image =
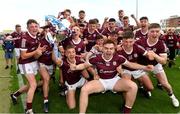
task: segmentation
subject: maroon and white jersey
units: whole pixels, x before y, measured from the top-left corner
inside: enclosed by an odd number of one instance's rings
[[[21,47],[21,43],[22,35],[25,33],[21,32],[19,33],[15,31],[16,32],[11,33],[12,38],[20,38],[15,40],[14,39],[14,44],[15,48],[20,48]]]
[[[124,56],[128,61],[132,62],[137,63],[139,57],[144,56],[145,56],[147,52],[142,46],[135,44],[134,43],[133,48],[131,52],[126,52],[124,48],[122,46],[122,50],[118,51],[118,54]],[[132,69],[125,66],[122,66],[122,68],[132,71],[137,69]]]
[[[83,38],[86,38],[88,40],[88,44],[86,46],[86,51],[88,51],[88,53],[91,49],[96,43],[96,38],[98,34],[99,36],[99,32],[97,30],[93,33],[91,33],[90,34],[89,29],[85,29],[83,33]]]
[[[175,34],[171,35],[166,35],[164,36],[164,40],[168,48],[176,48],[178,40],[177,35],[173,35]]]
[[[159,55],[162,54],[166,54],[167,52],[167,48],[165,44],[162,40],[158,40],[154,45],[150,45],[148,42],[148,39],[139,39],[141,40],[137,40],[136,43],[140,45],[148,51],[150,50],[155,52],[155,53]],[[149,64],[155,65],[159,63],[155,60],[152,60],[152,61],[145,57],[140,57],[138,61],[138,63],[146,65]]]
[[[75,71],[70,70],[70,66],[66,58],[63,58],[63,62],[61,67],[60,67],[62,70],[63,78],[65,82],[66,80],[68,84],[71,85],[77,83],[81,78],[81,72],[83,72],[79,70]],[[76,65],[83,63],[83,61],[80,61],[82,60],[78,57],[74,58],[76,59]]]
[[[98,75],[99,75],[101,79],[111,79],[117,75],[117,71],[116,69],[119,65],[127,63],[126,62],[126,57],[125,59],[122,55],[118,55],[117,53],[115,54],[114,54],[113,58],[109,60],[108,61],[103,58],[102,54],[100,54],[96,55],[89,60],[89,63],[93,65],[97,69]]]
[[[27,53],[32,52],[38,48],[39,42],[37,37],[33,37],[32,34],[31,36],[29,32],[26,32],[26,33],[22,35],[21,48],[22,51],[26,51]],[[24,64],[36,61],[36,60],[33,56],[31,57],[26,59],[22,59],[20,56],[19,63],[20,64]]]
[[[116,26],[114,30],[110,30],[109,28],[106,28],[102,30],[101,34],[106,36],[107,38],[112,32],[116,32],[118,34],[119,31],[121,31],[123,30],[117,27]]]
[[[87,27],[88,24],[89,23],[84,20],[83,21],[79,19],[77,19],[77,22],[78,26],[82,24],[83,25],[85,26],[83,27]]]
[[[82,55],[80,54],[85,52],[86,45],[85,45],[83,40],[82,39],[78,42],[77,43],[75,42],[74,41],[71,37],[70,38],[66,38],[65,40],[61,42],[62,44],[64,49],[65,49],[67,45],[74,45],[75,46],[75,50],[77,55]]]
[[[52,57],[53,45],[50,44],[45,38],[41,38],[39,41],[39,42],[41,45],[41,47],[46,46],[46,51],[42,53],[42,55],[38,58],[38,62],[43,63],[46,65],[52,65],[53,64]]]
[[[148,31],[147,33],[142,33],[142,30],[141,29],[137,29],[139,30],[135,31],[135,36],[134,36],[136,40],[142,39],[143,38],[147,38]]]

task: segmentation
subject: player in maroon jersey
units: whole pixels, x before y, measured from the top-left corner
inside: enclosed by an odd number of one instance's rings
[[[114,31],[110,33],[108,37],[108,39],[109,39],[115,42],[116,44],[117,45],[121,45],[122,39],[122,37],[119,37],[118,33]]]
[[[13,39],[15,44],[14,43],[15,48],[14,51],[15,49],[15,54],[17,63],[17,67],[18,65],[20,56],[20,52],[21,38],[23,34],[22,30],[21,29],[21,25],[17,24],[16,26],[15,24],[15,30],[12,34],[11,32],[11,35]],[[19,73],[20,72],[18,66],[17,69],[17,73]]]
[[[89,57],[90,58],[94,55],[102,53],[103,44],[104,40],[102,35],[98,35],[96,38],[96,43],[88,53],[87,51],[86,57],[86,61],[89,61]]]
[[[49,92],[49,83],[50,77],[53,73],[53,61],[56,61],[54,54],[53,47],[54,45],[49,42],[49,40],[48,35],[47,35],[50,31],[49,27],[45,27],[42,33],[41,32],[42,36],[39,40],[40,45],[41,43],[41,47],[45,46],[46,48],[46,49],[38,59],[39,67],[39,72],[43,83],[42,84],[43,93],[44,103],[43,101],[44,107],[44,112],[47,113],[49,108],[49,102],[48,98]]]
[[[79,58],[85,59],[85,54],[86,56],[85,50],[85,46],[84,42],[80,37],[81,31],[80,33],[80,28],[76,26],[75,25],[72,29],[73,33],[72,32],[72,36],[71,36],[68,38],[67,38],[63,41],[61,43],[63,47],[60,47],[61,51],[62,54],[62,50],[63,50],[67,47],[65,46],[71,45],[75,46],[76,56],[81,57]],[[63,74],[61,74],[60,81],[60,86],[61,84],[60,88],[64,88],[65,88],[63,81]],[[64,94],[64,89],[63,90],[63,91],[60,91],[60,94],[64,96],[63,94]],[[85,74],[88,75],[88,72]],[[60,69],[61,71],[61,68]]]
[[[119,36],[120,34],[121,36],[122,30],[117,27],[116,24],[116,20],[113,18],[111,18],[109,19],[107,24],[109,25],[101,31],[102,35],[106,36],[107,38],[112,32],[116,32]]]
[[[122,65],[124,65],[131,68],[137,69],[152,70],[153,66],[145,66],[134,63],[128,61],[122,56],[115,53],[115,44],[113,41],[109,40],[108,40],[104,42],[103,47],[103,53],[95,56],[89,60],[89,63],[84,63],[79,65],[71,64],[71,69],[74,70],[78,70],[86,68],[92,66],[96,67],[97,73],[95,70],[94,73],[94,79],[96,80],[93,80],[84,85],[81,90],[80,99],[80,113],[85,113],[88,105],[88,96],[93,93],[105,92],[105,91],[109,90],[117,92],[125,92],[125,105],[123,111],[123,113],[130,113],[130,112],[135,100],[137,91],[137,86],[133,81],[125,79],[121,79],[118,75],[117,68],[119,72],[120,71],[122,71],[118,68]]]
[[[86,28],[88,23],[86,22],[85,17],[86,15],[84,10],[80,10],[79,13],[79,19],[77,19],[77,26],[84,25],[85,29]]]
[[[148,54],[146,50],[142,47],[140,45],[134,44],[135,41],[133,32],[131,31],[125,31],[123,34],[122,46],[122,50],[117,52],[119,53],[117,54],[123,55],[127,60],[131,62],[135,62],[135,64],[138,60],[138,57],[143,56],[141,55],[149,57],[148,56]],[[143,92],[145,95],[145,96],[149,98],[151,96],[151,92],[149,92],[153,90],[153,85],[150,79],[146,73],[145,71],[141,70],[132,69],[124,66],[122,67],[123,69],[122,78],[131,79],[132,76],[133,78],[138,80],[143,86],[144,87]]]
[[[65,57],[61,59],[59,59],[58,58],[57,63],[59,63],[59,65],[62,71],[63,80],[66,86],[67,86],[66,101],[69,108],[70,109],[74,109],[76,107],[76,103],[75,96],[76,88],[78,88],[82,87],[85,83],[86,82],[85,78],[88,78],[88,76],[86,72],[86,70],[72,71],[70,68],[70,64],[77,64],[77,65],[84,62],[82,60],[80,57],[76,56],[76,54],[75,47],[72,45],[68,45],[67,47],[66,45],[65,52]]]
[[[73,33],[72,34],[69,38],[67,38],[63,41],[62,42],[63,48],[67,48],[65,47],[69,45],[74,45],[75,47],[76,52],[77,56],[84,58],[85,56],[85,52],[86,44],[85,46],[84,42],[80,37],[81,31],[80,33],[80,28],[78,26],[74,26],[72,29]]]
[[[52,75],[53,71],[53,61],[56,62],[55,57],[53,54],[53,45],[48,42],[49,41],[47,37],[47,33],[50,31],[48,26],[44,26],[43,29],[44,29],[41,34],[38,41],[39,41],[41,47],[46,47],[46,49],[38,59],[37,57],[39,66],[39,72],[42,80],[38,81],[37,86],[40,87],[42,86],[44,98],[44,112],[47,113],[48,111],[48,99],[49,85],[50,75]],[[28,91],[29,87],[28,85],[24,85],[22,88],[12,94],[11,93],[12,100],[13,98],[16,103],[17,98],[19,95]]]
[[[35,57],[39,56],[43,55],[42,54],[46,49],[46,47],[45,46],[41,47],[39,43],[38,39],[36,36],[38,32],[39,25],[36,20],[32,19],[29,19],[27,22],[27,26],[28,32],[25,33],[22,37],[21,49],[21,53],[19,61],[19,66],[21,74],[25,75],[26,78],[28,82],[29,87],[27,92],[26,105],[26,113],[33,113],[32,108],[32,104],[35,90],[37,85],[36,81],[35,76],[37,73],[38,68],[38,64]],[[21,92],[18,92],[24,89],[24,87],[23,85],[16,93],[12,94],[11,95],[12,100],[17,100],[17,96],[21,94]]]
[[[146,39],[141,39],[135,42],[145,48],[147,51],[148,49],[148,53],[151,54],[151,58],[147,59],[148,58],[140,58],[139,63],[141,62],[141,64],[150,64],[154,65],[154,69],[153,72],[158,80],[162,85],[167,92],[172,101],[173,106],[175,107],[179,107],[179,102],[177,98],[176,98],[174,94],[171,86],[168,81],[167,77],[162,66],[162,64],[166,64],[167,60],[167,48],[165,44],[162,40],[159,40],[160,32],[160,25],[156,23],[151,23],[148,29],[148,38]]]
[[[101,25],[98,18],[96,18],[92,19],[96,21],[96,27],[97,31],[101,33]]]
[[[133,31],[138,28],[140,27],[140,25],[138,21],[137,20],[134,15],[131,15],[131,16],[135,21],[137,25],[138,26],[130,25],[129,21],[129,17],[128,16],[124,16],[123,19],[123,27],[120,28],[120,30],[125,31],[125,30],[129,30]]]
[[[167,34],[163,36],[164,38],[164,40],[169,50],[169,54],[168,59],[169,57],[169,63],[168,64],[169,68],[171,68],[174,62],[173,63],[175,56],[175,52],[178,42],[178,36],[171,30],[173,29],[169,29],[167,32]]]
[[[135,35],[135,39],[137,40],[143,38],[147,38],[148,30],[148,24],[149,26],[148,18],[146,17],[141,17],[140,20],[140,28],[134,31]]]
[[[98,33],[97,29],[96,25],[97,27],[97,22],[95,20],[91,19],[92,20],[89,20],[88,28],[84,30],[83,35],[83,37],[85,41],[86,47],[86,51],[90,51],[91,49],[95,44],[96,40],[96,36],[99,35],[99,31]]]

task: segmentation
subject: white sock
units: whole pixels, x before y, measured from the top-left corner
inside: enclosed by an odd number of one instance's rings
[[[48,101],[48,99],[44,100],[44,103],[47,103]]]
[[[176,98],[173,93],[170,97],[172,99]]]

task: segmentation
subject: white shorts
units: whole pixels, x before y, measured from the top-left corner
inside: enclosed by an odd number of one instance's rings
[[[136,70],[132,71],[125,69],[123,69],[123,74],[130,74],[128,75],[133,76],[134,79],[137,79],[146,74],[147,73],[142,70]]]
[[[65,85],[67,86],[68,90],[76,90],[76,88],[80,88],[81,87],[86,83],[86,79],[84,77],[80,77],[82,78],[76,83],[72,85],[69,85],[65,80]]]
[[[24,64],[19,64],[20,73],[25,75],[29,74],[33,74],[36,75],[39,68],[38,65],[37,61],[35,61],[30,63]]]
[[[113,89],[116,83],[119,79],[121,79],[118,75],[113,78],[111,79],[99,79],[99,80],[103,86],[105,90],[104,92],[108,90],[114,91],[113,90]]]
[[[164,70],[161,64],[159,62],[158,64],[154,66],[154,68],[153,73],[156,74],[164,72]]]
[[[15,51],[15,55],[16,57],[20,57],[20,48],[16,48],[14,49]]]
[[[39,67],[42,68],[40,67],[45,67],[46,68],[48,73],[50,74],[48,75],[52,75],[53,73],[53,65],[45,65],[44,63],[40,63],[39,61]]]

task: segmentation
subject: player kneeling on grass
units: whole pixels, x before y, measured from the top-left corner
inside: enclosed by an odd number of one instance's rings
[[[66,101],[69,108],[70,109],[74,109],[76,107],[76,103],[75,96],[76,88],[80,88],[81,87],[86,83],[86,79],[84,77],[88,78],[88,76],[87,71],[83,70],[76,71],[72,71],[70,68],[70,64],[75,64],[77,65],[83,63],[83,62],[80,57],[77,57],[76,54],[75,47],[71,45],[67,45],[69,46],[66,46],[65,51],[65,57],[62,59],[58,59],[57,62],[60,67],[62,71],[63,79],[65,82],[66,87],[67,85]]]
[[[94,71],[94,79],[96,80],[93,80],[87,83],[82,87],[80,95],[80,108],[79,112],[81,113],[85,113],[88,105],[88,96],[93,93],[97,93],[102,92],[109,90],[117,92],[124,92],[125,103],[123,111],[123,113],[130,113],[133,105],[136,98],[137,90],[137,86],[134,82],[130,80],[122,79],[118,76],[118,71],[122,72],[120,71],[122,70],[118,68],[122,65],[124,65],[128,67],[136,69],[151,70],[153,69],[153,66],[145,66],[130,62],[123,57],[124,56],[118,55],[115,51],[115,44],[113,41],[109,40],[106,40],[103,45],[103,49],[102,54],[99,54],[93,57],[89,60],[89,63],[84,63],[79,65],[71,64],[71,70],[79,70],[92,66],[96,67],[97,72]]]
[[[125,31],[123,34],[122,46],[122,50],[118,51],[118,54],[123,55],[128,61],[137,63],[139,57],[142,56],[147,56],[148,58],[148,54],[146,50],[142,47],[140,45],[134,44],[135,40],[134,39],[134,35],[132,31]],[[143,86],[144,87],[143,92],[148,99],[151,95],[151,92],[149,92],[153,90],[153,85],[150,79],[146,73],[145,71],[141,70],[132,69],[124,66],[122,67],[123,69],[122,78],[129,79],[131,79],[132,76],[133,78],[138,80]]]

